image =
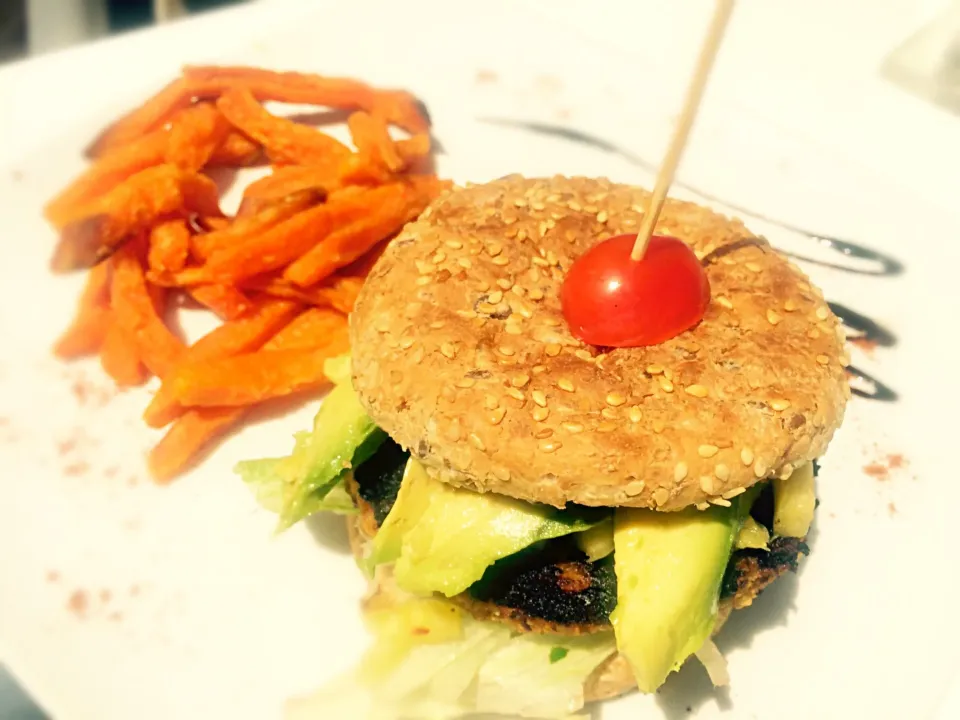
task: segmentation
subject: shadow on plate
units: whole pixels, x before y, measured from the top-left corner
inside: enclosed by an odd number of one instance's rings
[[[316,542],[325,548],[342,555],[352,555],[346,524],[344,516],[321,512],[308,517],[303,522]]]

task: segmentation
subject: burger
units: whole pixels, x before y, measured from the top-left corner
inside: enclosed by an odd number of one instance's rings
[[[303,433],[290,457],[243,462],[238,470],[287,526],[319,510],[344,513],[358,563],[371,580],[363,611],[375,641],[360,668],[329,689],[292,706],[301,717],[445,718],[484,713],[566,719],[587,704],[635,689],[650,694],[690,658],[699,658],[716,685],[727,682],[725,662],[711,639],[734,609],[741,609],[809,552],[805,539],[814,516],[816,463],[839,425],[849,396],[841,325],[809,278],[741,223],[691,203],[667,200],[656,231],[680,239],[696,253],[710,282],[710,302],[700,323],[657,346],[618,348],[587,346],[570,331],[561,308],[561,286],[573,262],[603,238],[637,231],[649,193],[602,179],[508,177],[489,183],[450,190],[400,233],[372,270],[351,317],[351,355],[331,362],[326,370],[335,387],[321,406],[313,432]]]

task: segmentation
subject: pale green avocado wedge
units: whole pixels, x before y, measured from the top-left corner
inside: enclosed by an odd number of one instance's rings
[[[618,585],[618,604],[611,616],[619,651],[627,658],[641,692],[651,693],[660,687],[670,673],[676,669],[709,638],[716,620],[720,586],[742,519],[739,502],[734,501],[730,508],[714,506],[704,512],[693,508],[677,512],[660,512],[644,509],[618,508],[614,516],[615,569]]]
[[[807,463],[794,471],[787,479],[773,479],[774,505],[774,534],[780,536],[802,538],[806,536],[813,521],[816,504],[815,487],[815,475],[812,463]]]
[[[410,459],[408,463],[396,503],[377,534],[369,561],[370,566],[395,561],[394,576],[400,588],[415,594],[441,593],[449,597],[461,593],[483,576],[485,570],[499,559],[512,555],[537,542],[585,530],[601,522],[610,514],[608,510],[581,508],[559,510],[552,507],[524,502],[489,493],[478,493],[453,487],[431,478],[416,460]]]
[[[347,472],[369,458],[386,438],[386,434],[370,419],[349,382],[349,356],[329,360],[325,366],[326,374],[337,383],[322,404],[315,418],[313,431],[296,434],[294,450],[287,457],[245,461],[238,464],[235,471],[257,492],[258,499],[268,508],[280,514],[278,530],[283,530],[317,511],[350,512],[346,494],[340,484]]]

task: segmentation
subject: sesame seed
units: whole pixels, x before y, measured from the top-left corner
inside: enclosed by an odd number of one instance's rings
[[[457,381],[456,387],[460,388],[465,389],[473,387],[476,383],[475,379],[467,377],[464,377]]]
[[[483,314],[490,315],[494,314],[497,310],[496,306],[491,304],[487,302],[481,302],[477,304],[477,311]]]
[[[403,337],[399,343],[401,348],[405,350],[411,348],[415,341],[412,337]]]
[[[730,475],[729,468],[725,464],[719,463],[714,467],[714,473],[719,480],[724,481],[728,480]]]
[[[748,448],[743,448],[740,453],[740,457],[743,465],[748,466],[752,464],[754,460],[754,456],[753,451]]]
[[[418,271],[418,273],[422,275],[429,274],[435,269],[429,264],[425,262],[420,260],[416,260],[415,265]]]
[[[574,392],[575,388],[574,384],[569,379],[565,378],[561,378],[556,383],[559,388],[567,392]]]
[[[461,242],[457,240],[451,239],[444,242],[446,246],[452,249],[461,249],[463,246]]]
[[[535,375],[541,374],[547,370],[547,366],[541,364],[540,365],[536,365],[531,368],[532,373]]]
[[[574,434],[582,432],[584,428],[583,424],[572,422],[566,422],[562,424],[563,428],[569,432]]]
[[[664,368],[659,365],[649,365],[646,369],[647,374],[652,375],[656,375],[664,373]]]
[[[538,301],[543,299],[544,293],[539,288],[535,287],[529,290],[528,295],[531,300]]]
[[[486,247],[487,252],[491,257],[495,257],[502,252],[503,246],[499,243],[492,243]]]
[[[514,205],[518,208],[523,208],[527,207],[527,203],[525,199],[521,198],[518,198],[514,200]]]
[[[788,479],[793,473],[795,468],[792,464],[788,463],[781,468],[780,473],[780,479]]]
[[[429,327],[433,329],[440,329],[444,327],[445,323],[444,321],[438,321],[440,320],[429,323]]]
[[[488,422],[493,425],[499,425],[505,417],[506,410],[503,408],[498,408],[493,410],[488,413],[487,418]]]
[[[515,355],[515,350],[513,347],[506,345],[502,345],[498,348],[500,353],[504,355],[509,357]]]
[[[562,324],[560,320],[553,318],[544,318],[544,325],[551,327],[558,327]]]
[[[501,466],[494,466],[493,471],[493,475],[498,479],[504,482],[508,481],[511,476],[509,470]]]
[[[653,422],[652,426],[655,433],[658,434],[662,433],[665,428],[665,422],[658,420]]]
[[[485,450],[485,445],[480,437],[474,433],[471,433],[468,437],[469,441],[479,450]]]
[[[829,358],[825,355],[821,354],[816,356],[816,360],[819,364],[824,365],[830,364],[829,363]]]
[[[727,298],[723,296],[719,296],[717,299],[718,304],[728,309],[733,309],[733,303]]]
[[[540,422],[545,421],[549,414],[549,409],[545,407],[538,404],[532,411],[531,415],[535,421]]]
[[[664,488],[660,488],[653,493],[653,497],[654,501],[658,507],[664,505],[669,499],[669,492]]]
[[[575,212],[581,212],[583,208],[580,204],[575,201],[570,200],[567,204],[568,208],[569,208]]]
[[[499,304],[503,299],[503,292],[499,290],[488,293],[487,302],[495,305]]]
[[[766,313],[766,317],[768,321],[771,325],[776,325],[782,320],[782,316],[781,316],[772,309],[768,309]]]
[[[514,387],[518,388],[522,388],[528,384],[530,379],[529,375],[525,374],[518,374],[511,379],[511,383]]]
[[[468,259],[470,258],[462,257],[457,260],[459,266],[465,269],[468,269],[472,267],[472,262]]]
[[[612,422],[603,422],[598,424],[596,428],[596,432],[603,433],[612,432],[616,428],[616,424]]]
[[[796,310],[797,306],[796,302],[792,299],[787,299],[784,304],[784,310],[788,312],[792,312]]]
[[[426,286],[432,282],[432,277],[428,275],[422,275],[416,278],[415,283],[418,286]]]
[[[715,505],[723,507],[731,507],[730,501],[725,499],[721,497],[716,497],[714,498],[710,498],[709,502]]]
[[[547,403],[546,395],[542,391],[538,390],[534,390],[531,394],[532,399],[538,406],[542,407],[546,407]]]
[[[822,306],[817,309],[815,314],[817,319],[822,321],[827,319],[829,314],[828,309],[824,306]]]
[[[482,280],[477,283],[476,289],[481,293],[489,291],[490,286],[488,282],[484,280]]]
[[[530,206],[533,210],[537,211],[541,211],[545,209],[546,207],[544,203],[540,202],[535,202],[530,204]]]
[[[538,439],[542,439],[547,438],[552,436],[554,431],[550,428],[545,427],[538,430],[534,433],[534,437]]]
[[[587,349],[579,348],[573,352],[577,358],[587,362],[593,362],[594,358]]]
[[[632,423],[639,423],[642,418],[642,412],[638,406],[631,406],[629,409],[629,417]]]
[[[706,458],[710,458],[714,456],[718,453],[719,449],[717,446],[710,444],[703,444],[698,447],[698,453],[700,457]]]
[[[504,290],[509,290],[513,285],[513,281],[508,278],[498,278],[496,281],[497,286]]]
[[[496,409],[499,405],[499,400],[496,396],[491,394],[486,394],[484,400],[484,407],[487,409]]]
[[[532,263],[537,266],[542,267],[547,267],[551,264],[544,258],[541,258],[536,256],[532,258]]]
[[[525,402],[525,397],[521,391],[513,387],[508,387],[505,392],[512,398],[521,402],[521,407]]]
[[[540,442],[539,449],[543,452],[548,453],[552,453],[562,447],[562,443],[557,440],[550,441]]]
[[[440,353],[449,359],[455,358],[457,353],[456,347],[449,343],[443,343],[440,347]]]
[[[437,251],[432,258],[433,264],[437,265],[443,262],[447,258],[446,254],[442,251]]]
[[[610,407],[604,407],[601,411],[601,416],[609,420],[614,420],[618,418],[617,411]]]
[[[606,211],[600,211],[596,216],[598,223],[607,223],[608,215]]]
[[[746,488],[740,487],[726,491],[722,495],[723,498],[729,500],[742,494],[746,491]]]
[[[708,389],[702,385],[697,384],[693,385],[687,386],[684,389],[686,393],[695,397],[701,398],[705,398],[709,393]]]
[[[672,382],[664,377],[660,378],[660,386],[665,392],[670,393],[674,391],[674,386]]]
[[[547,261],[550,266],[556,266],[559,264],[559,260],[556,255],[553,251],[548,251],[546,256]]]
[[[748,270],[752,272],[757,273],[761,272],[761,266],[754,262],[748,262],[744,264]]]
[[[626,402],[626,398],[620,393],[615,391],[607,394],[605,399],[607,403],[612,406],[617,407],[622,405]]]
[[[790,407],[791,404],[789,400],[783,399],[774,399],[769,402],[771,408],[776,411],[781,411],[785,410]]]
[[[411,357],[411,361],[415,364],[419,364],[422,360],[424,356],[424,349],[422,346],[418,346],[414,351]]]
[[[674,481],[678,483],[682,481],[687,477],[688,473],[688,467],[686,463],[681,461],[676,464],[674,470]]]
[[[509,260],[506,256],[502,255],[497,255],[499,256],[494,257],[491,262],[495,265],[500,266],[504,266],[509,264]]]
[[[714,490],[714,484],[713,479],[710,475],[705,475],[700,477],[699,482],[700,487],[702,491],[708,494],[712,494]]]
[[[765,477],[768,471],[768,468],[762,461],[758,459],[755,463],[753,467],[756,477],[761,478]]]
[[[628,496],[635,496],[641,494],[645,487],[645,482],[641,480],[637,480],[629,483],[624,489]],[[615,467],[609,467],[609,471],[613,471]]]
[[[704,502],[700,503],[697,503],[695,506],[697,510],[702,511],[709,509],[710,505],[708,502]]]
[[[517,323],[513,323],[509,322],[505,325],[504,329],[507,334],[518,336],[523,334],[523,328]]]
[[[562,347],[558,344],[552,343],[545,346],[545,353],[549,356],[554,357],[560,354]]]

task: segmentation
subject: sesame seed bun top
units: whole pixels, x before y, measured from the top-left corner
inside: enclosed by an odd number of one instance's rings
[[[798,269],[740,223],[693,204],[667,200],[655,231],[685,240],[703,261],[713,294],[702,323],[658,346],[607,350],[585,345],[570,334],[560,308],[560,288],[570,263],[600,239],[637,230],[648,192],[603,180],[579,178],[526,179],[514,176],[444,194],[391,244],[366,281],[351,318],[354,385],[371,417],[398,442],[411,450],[435,476],[451,484],[554,505],[630,506],[674,510],[707,502],[721,503],[762,479],[791,472],[794,467],[821,455],[842,418],[849,391],[841,329],[820,293]]]

